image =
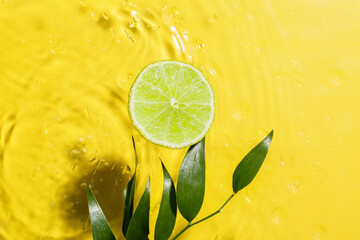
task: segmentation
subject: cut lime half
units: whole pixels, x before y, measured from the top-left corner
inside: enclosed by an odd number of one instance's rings
[[[193,144],[201,140],[205,135],[209,129],[213,121],[214,115],[214,96],[213,91],[209,83],[204,77],[202,73],[191,65],[175,61],[161,61],[146,66],[138,75],[131,88],[129,95],[129,112],[131,120],[135,127],[142,136],[150,142],[170,148],[182,148]]]

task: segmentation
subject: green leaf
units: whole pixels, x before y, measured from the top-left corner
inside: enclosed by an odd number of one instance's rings
[[[135,186],[136,172],[136,168],[138,160],[134,138],[132,137],[133,146],[135,154],[135,171],[133,176],[129,181],[125,187],[123,193],[123,199],[124,211],[123,220],[122,231],[125,237],[127,232],[130,221],[133,215],[134,194]]]
[[[134,193],[135,185],[135,180],[136,174],[135,172],[133,176],[130,180],[125,187],[123,193],[123,197],[124,211],[123,220],[122,231],[125,237],[128,229],[129,224],[133,214]]]
[[[156,222],[155,231],[155,240],[166,240],[170,237],[174,227],[176,218],[177,208],[175,189],[174,184],[170,176],[163,163],[161,161],[163,170],[164,180],[163,193],[160,207],[158,217]]]
[[[126,239],[129,240],[148,240],[149,228],[149,222],[150,200],[150,178],[149,178],[144,192],[140,200],[132,218],[130,222],[128,230]]]
[[[205,188],[205,138],[194,145],[191,146],[186,154],[180,169],[177,184],[177,197],[178,207],[180,212],[185,219],[190,222],[194,219],[200,210],[202,205],[204,196]]]
[[[88,203],[90,218],[93,237],[94,240],[115,240],[115,238],[112,232],[107,220],[100,207],[92,191],[90,186],[89,185],[88,192]]]
[[[272,140],[273,135],[273,131],[271,131],[266,138],[265,138],[247,154],[244,158],[238,165],[235,170],[233,174],[233,189],[234,193],[236,193],[248,185],[254,179],[260,168],[266,156]]]

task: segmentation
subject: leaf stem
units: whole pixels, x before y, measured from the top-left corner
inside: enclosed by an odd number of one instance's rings
[[[191,223],[191,222],[176,235],[172,240],[174,240],[176,239],[183,233],[188,229],[193,226],[202,222],[216,215],[221,212],[226,205],[235,195],[235,193],[233,193],[225,202],[218,210],[203,218],[195,222]]]

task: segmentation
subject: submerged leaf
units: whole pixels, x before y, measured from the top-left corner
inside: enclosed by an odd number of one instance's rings
[[[89,185],[88,192],[88,203],[90,218],[93,237],[94,240],[115,240],[115,238],[111,230],[107,220],[100,207],[92,191],[90,186]]]
[[[126,239],[129,240],[148,240],[149,228],[149,222],[150,200],[150,178],[149,178],[144,192],[140,200],[132,218],[129,225]]]
[[[158,216],[156,223],[155,230],[155,240],[166,240],[170,237],[174,227],[176,218],[177,209],[176,200],[175,187],[173,182],[170,176],[163,163],[161,161],[163,172],[164,178],[164,182],[162,198]]]
[[[137,164],[138,160],[135,144],[133,136],[132,138],[133,146],[135,154],[135,171],[133,176],[129,181],[125,187],[123,193],[123,199],[124,211],[123,220],[122,231],[125,237],[128,229],[129,224],[133,214],[134,194],[135,187],[136,169]]]
[[[191,146],[186,154],[180,169],[177,184],[177,194],[176,194],[179,210],[182,215],[187,221],[191,222],[196,216],[200,210],[202,205],[204,196],[205,188],[205,138],[194,145]]]
[[[135,172],[133,176],[130,180],[125,187],[123,193],[123,197],[124,211],[123,220],[122,231],[125,237],[128,229],[129,224],[133,214],[134,191],[135,187],[135,180],[136,174]]]
[[[234,193],[236,193],[248,185],[254,179],[260,168],[266,156],[272,140],[273,135],[273,131],[271,131],[266,138],[265,138],[247,154],[244,158],[238,165],[235,170],[233,174],[233,189]]]

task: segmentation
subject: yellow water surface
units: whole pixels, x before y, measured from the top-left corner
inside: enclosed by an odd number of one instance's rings
[[[231,194],[232,173],[241,158],[273,128],[274,137],[269,154],[255,180],[246,188],[235,196],[219,215],[188,230],[180,239],[219,240],[241,239],[258,240],[317,240],[360,239],[359,217],[360,213],[360,156],[358,148],[360,131],[360,14],[360,2],[355,0],[191,0],[166,1],[156,0],[102,0],[52,0],[0,0],[0,239],[8,240],[37,239],[46,240],[69,239],[92,240],[88,217],[86,190],[90,183],[116,235],[121,240],[122,206],[121,192],[134,171],[134,156],[131,143],[131,135],[135,137],[139,154],[137,202],[150,174],[152,191],[151,206],[150,236],[152,240],[162,189],[161,165],[157,158],[161,157],[175,181],[186,150],[170,150],[150,144],[138,134],[130,122],[127,110],[127,98],[130,87],[138,72],[149,63],[160,60],[173,59],[192,64],[203,72],[214,88],[216,100],[215,120],[206,138],[206,194],[198,219],[218,209]],[[183,218],[178,218],[174,232],[178,232],[187,224]]]

